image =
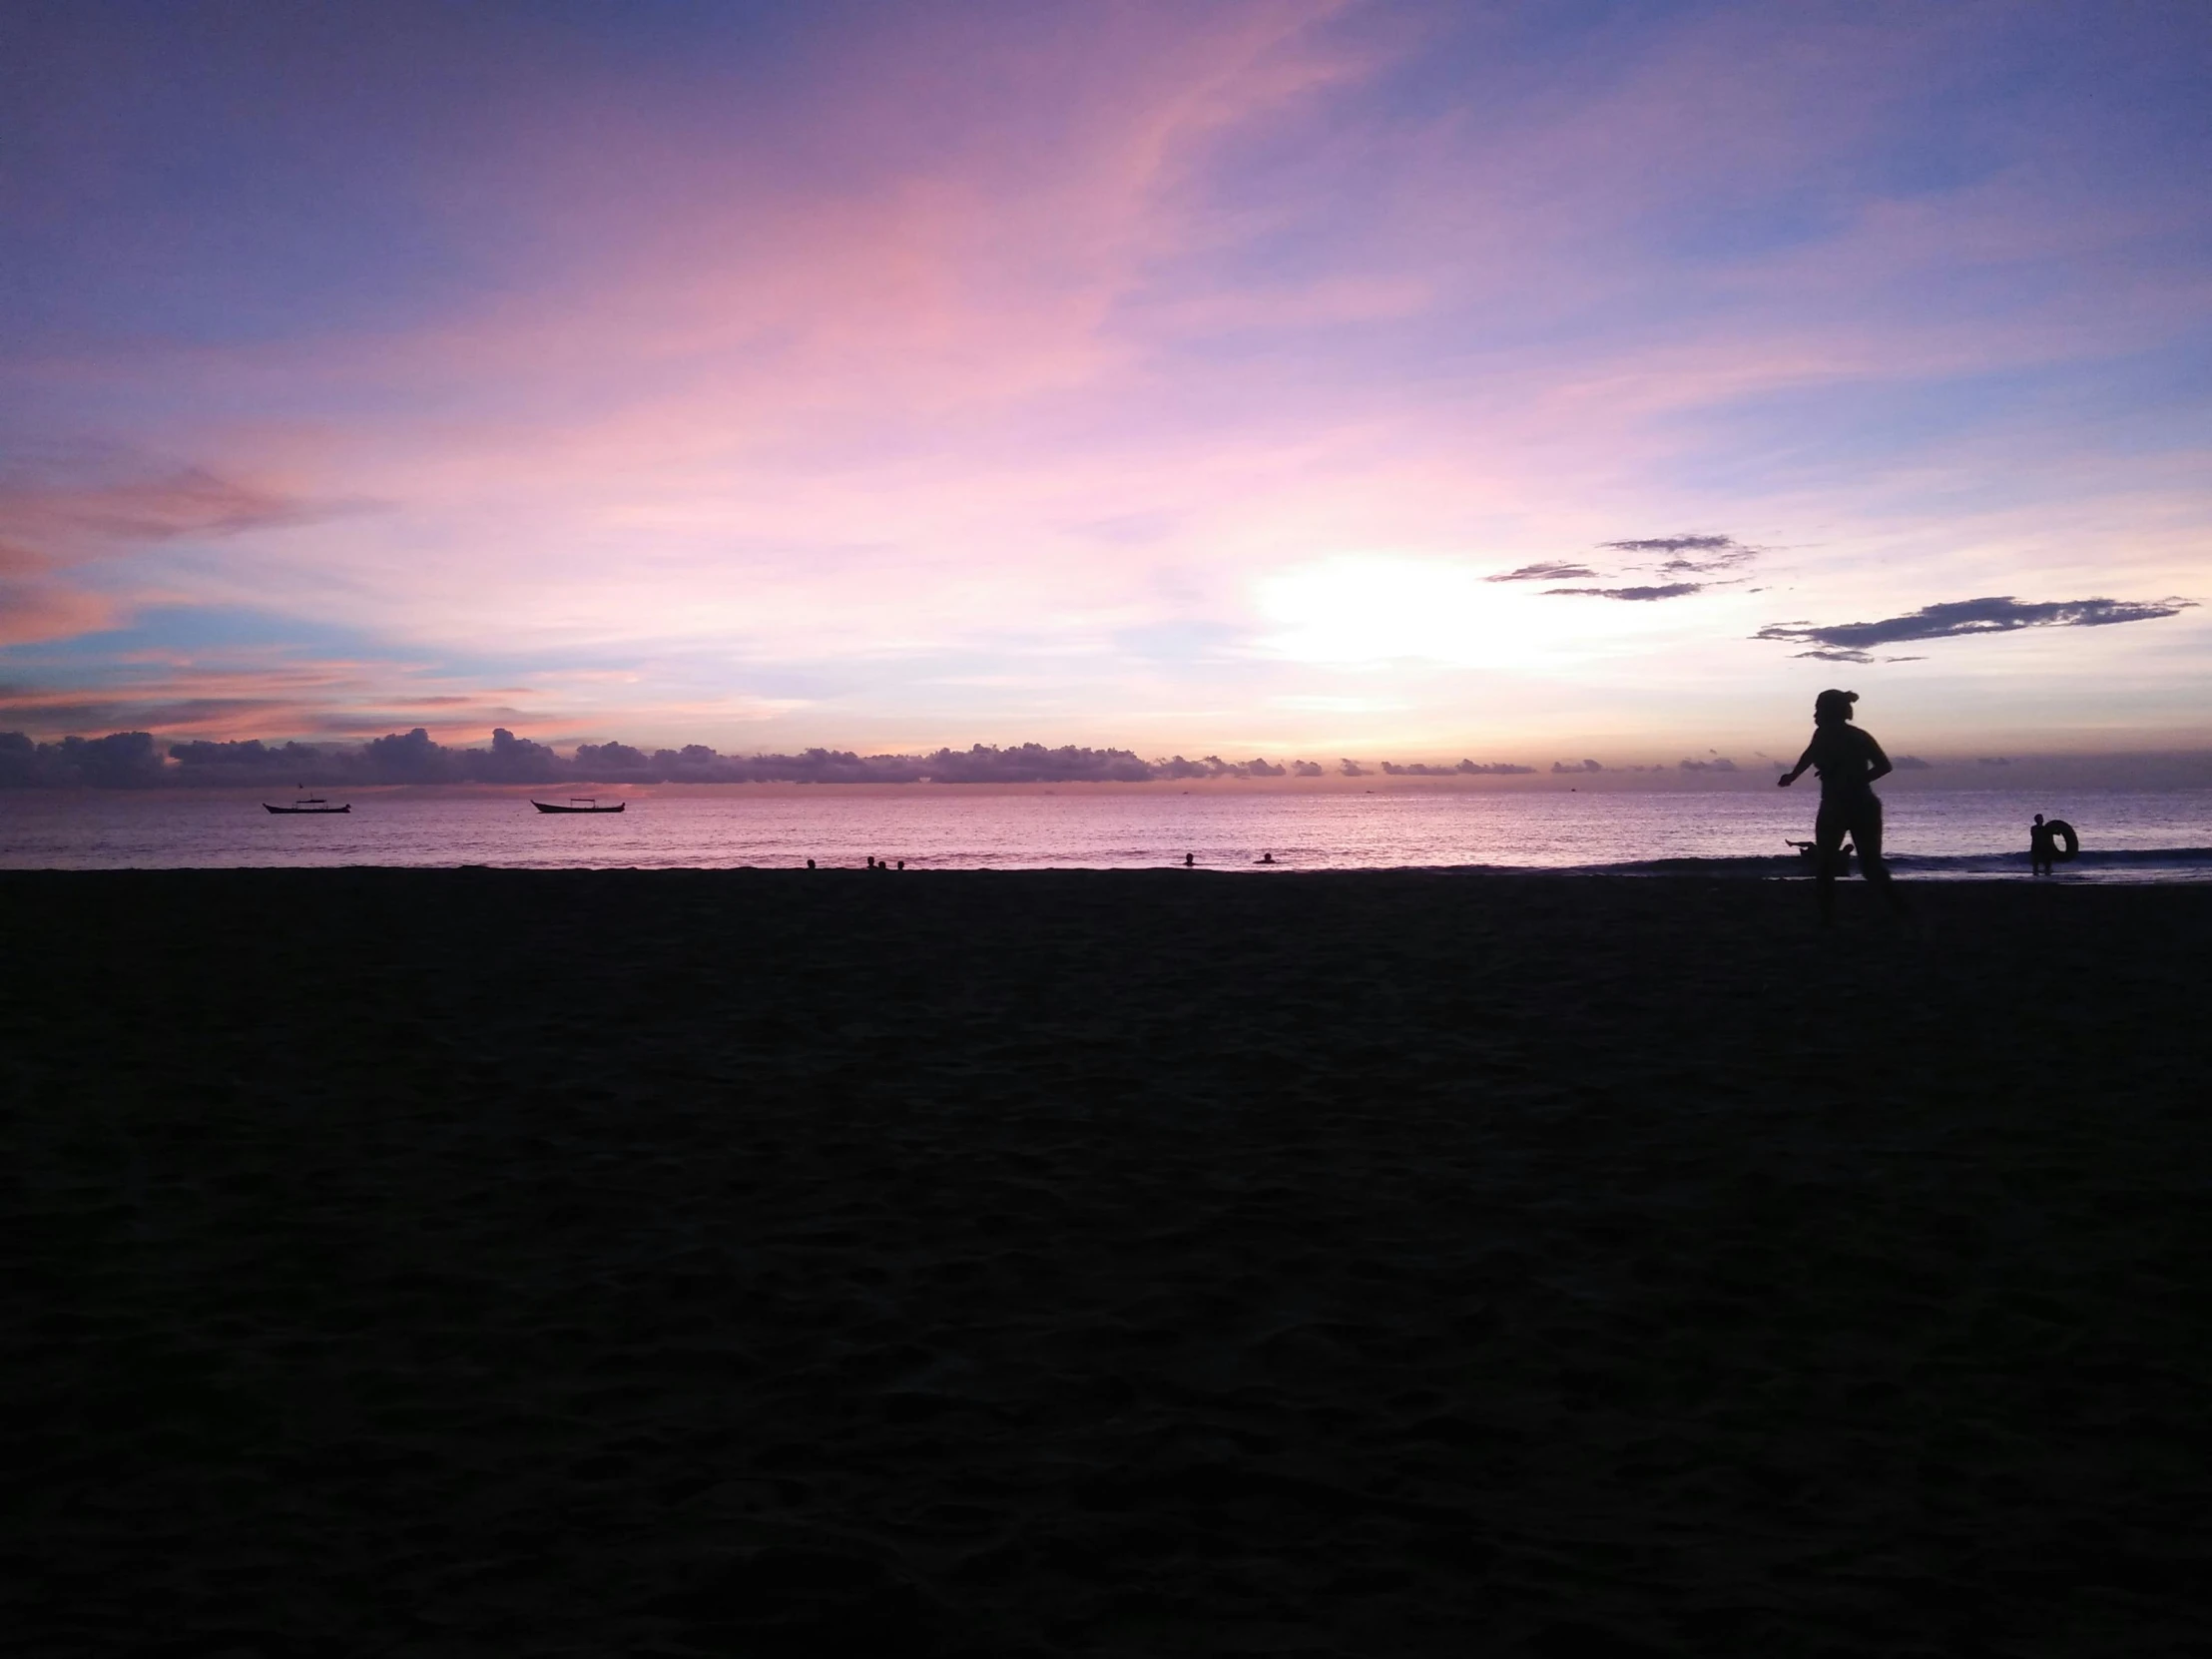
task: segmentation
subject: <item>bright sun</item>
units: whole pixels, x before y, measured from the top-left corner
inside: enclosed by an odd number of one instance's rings
[[[1256,602],[1271,629],[1265,640],[1271,653],[1297,661],[1351,666],[1410,660],[1494,669],[1530,668],[1554,656],[1570,635],[1570,622],[1588,623],[1585,607],[1572,606],[1572,619],[1556,598],[1545,602],[1524,590],[1493,583],[1462,563],[1397,555],[1346,554],[1279,572],[1256,583]],[[1587,628],[1572,628],[1576,640],[1587,638]]]

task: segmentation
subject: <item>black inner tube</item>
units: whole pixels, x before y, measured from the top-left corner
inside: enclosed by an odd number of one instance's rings
[[[2075,830],[2068,822],[2060,820],[2050,820],[2043,827],[2053,842],[2053,861],[2064,861],[2074,859],[2079,853],[2079,840]]]

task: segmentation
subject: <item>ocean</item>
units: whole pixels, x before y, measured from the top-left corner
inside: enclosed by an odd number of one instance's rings
[[[859,866],[870,856],[918,869],[1127,868],[1182,864],[1279,874],[1314,869],[1432,867],[1789,875],[1807,867],[1787,843],[1809,837],[1817,793],[1811,781],[1792,791],[1573,792],[1546,790],[1118,788],[999,789],[919,786],[868,791],[644,788],[601,793],[629,803],[623,815],[551,816],[535,813],[524,794],[420,790],[335,792],[354,807],[347,816],[281,817],[265,813],[260,798],[228,791],[0,792],[0,868],[81,868],[362,865],[641,868]],[[1885,799],[1892,865],[1904,876],[2026,878],[2026,827],[2036,811],[2073,823],[2084,848],[2060,878],[2093,881],[2212,880],[2212,790],[2072,791],[2063,800],[2019,790],[1895,791]]]

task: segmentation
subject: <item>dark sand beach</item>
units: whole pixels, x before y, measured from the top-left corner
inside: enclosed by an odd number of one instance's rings
[[[2182,1654],[2212,1643],[2212,887],[1920,886],[1913,929],[1889,927],[1855,883],[1838,934],[1820,935],[1804,883],[1433,874],[347,871],[2,875],[8,1479],[0,1623],[32,1655],[1480,1654]]]

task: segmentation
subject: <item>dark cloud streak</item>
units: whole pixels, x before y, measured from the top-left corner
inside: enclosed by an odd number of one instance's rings
[[[1712,534],[1686,534],[1669,537],[1620,540],[1599,544],[1607,549],[1637,554],[1662,553],[1675,557],[1688,552],[1717,552],[1739,548],[1739,544],[1731,536]]]
[[[1554,581],[1598,578],[1599,572],[1585,565],[1574,563],[1551,562],[1528,564],[1509,572],[1494,574],[1484,579],[1492,583],[1527,581]]]
[[[1676,536],[1617,541],[1602,544],[1606,549],[1637,555],[1666,554],[1658,569],[1666,575],[1707,574],[1732,569],[1757,559],[1760,550],[1740,542],[1731,536],[1715,534],[1685,534]]]
[[[1707,584],[1690,582],[1677,582],[1664,584],[1610,588],[1586,587],[1564,587],[1542,590],[1546,595],[1581,596],[1597,597],[1616,601],[1651,602],[1686,596],[1702,591]]]
[[[1819,660],[1864,663],[1873,661],[1872,648],[1891,644],[2055,627],[2096,627],[2167,618],[2196,605],[2196,601],[2171,597],[2151,603],[2095,598],[2064,602],[2026,603],[2009,596],[1991,596],[1938,604],[1878,621],[1823,626],[1804,623],[1772,624],[1752,637],[1810,646],[1796,655]]]

